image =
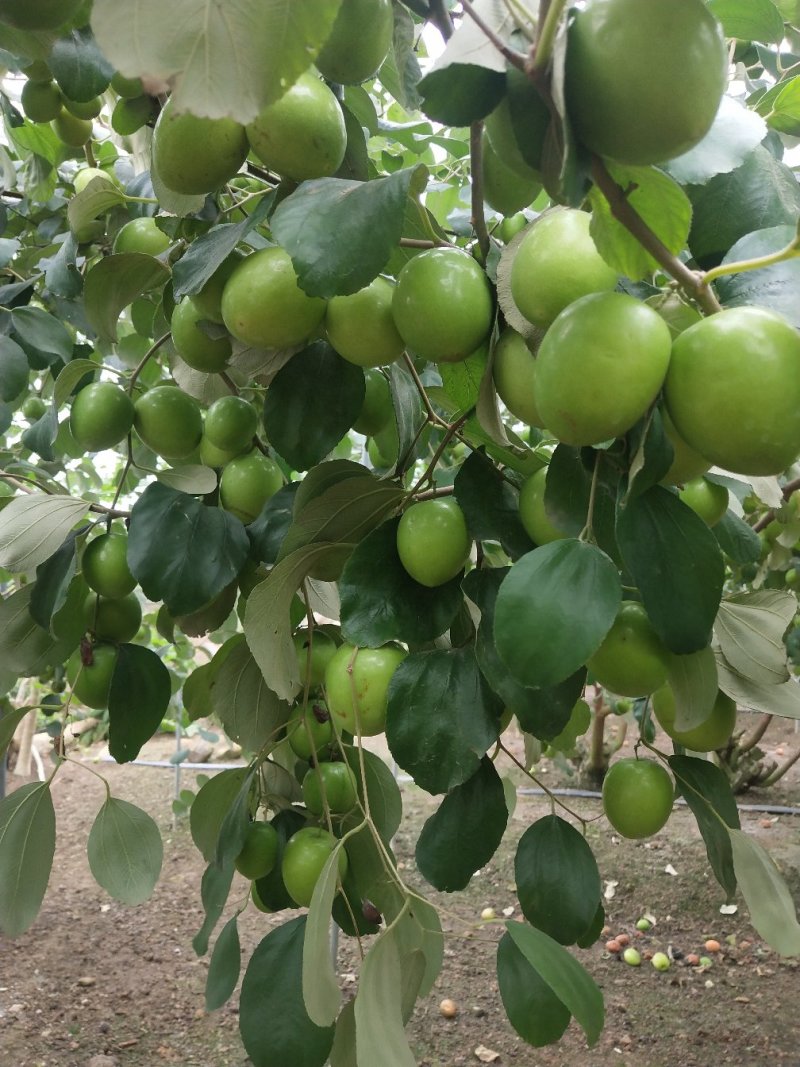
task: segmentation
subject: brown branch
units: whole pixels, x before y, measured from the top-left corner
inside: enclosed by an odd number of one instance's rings
[[[763,714],[759,721],[748,736],[742,739],[738,746],[738,754],[741,755],[748,752],[754,748],[764,735],[772,720],[772,715],[768,714]]]
[[[668,249],[632,206],[624,190],[618,185],[600,157],[594,155],[592,159],[591,170],[593,180],[608,202],[612,214],[656,260],[709,315],[721,310],[721,306],[712,290],[703,284],[701,276],[691,270]]]
[[[775,509],[769,509],[759,520],[753,527],[755,532],[759,532],[764,529],[775,517]],[[796,478],[785,485],[782,489],[782,493],[784,500],[788,500],[794,491],[800,488],[800,478]]]
[[[800,749],[799,749],[780,766],[769,774],[760,784],[764,787],[772,786],[783,777],[800,758]]]

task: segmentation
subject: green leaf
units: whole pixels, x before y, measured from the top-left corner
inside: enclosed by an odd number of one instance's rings
[[[429,118],[449,126],[467,126],[488,116],[505,96],[505,73],[472,64],[454,63],[444,69],[435,69],[422,78],[418,86],[421,97],[421,109]]]
[[[121,644],[111,681],[108,706],[109,714],[109,752],[119,764],[128,762],[136,758],[145,742],[157,731],[169,705],[171,694],[171,679],[169,671],[157,654],[149,648],[132,644]]]
[[[331,912],[338,884],[338,863],[342,846],[339,842],[328,858],[315,885],[309,909],[303,947],[302,984],[305,1007],[312,1022],[321,1027],[329,1027],[335,1022],[341,1003],[341,994],[331,954],[330,940]]]
[[[716,661],[712,648],[708,646],[696,652],[683,655],[668,654],[667,664],[668,672],[668,682],[675,699],[675,729],[684,731],[693,729],[709,718],[718,694],[718,681]]]
[[[324,340],[314,342],[297,354],[277,372],[267,391],[264,407],[264,425],[268,438],[279,454],[298,470],[307,470],[326,456],[344,436],[357,418],[364,401],[365,381],[362,369],[345,360]]]
[[[87,225],[104,214],[112,208],[125,202],[125,195],[119,186],[107,179],[97,176],[90,181],[84,189],[70,200],[67,211],[67,218],[72,232],[79,232]]]
[[[330,1055],[330,1067],[357,1067],[356,1048],[355,1000],[350,1000],[344,1006],[337,1020],[334,1040]]]
[[[49,65],[55,79],[65,96],[72,101],[86,102],[105,91],[115,70],[99,49],[90,28],[85,26],[80,29],[74,29],[56,41],[48,58]]]
[[[424,190],[427,179],[427,169],[421,165],[363,183],[334,178],[323,178],[305,182],[279,205],[271,220],[271,228],[275,237],[291,256],[300,286],[310,296],[330,297],[355,293],[370,283],[385,266],[402,235],[406,206],[409,196],[417,196]]]
[[[244,781],[249,775],[249,768],[244,767],[220,771],[201,786],[190,810],[190,829],[193,841],[207,862],[212,862],[216,854],[220,830],[228,813],[241,791]]]
[[[601,901],[601,882],[596,860],[584,836],[567,822],[556,815],[549,815],[537,820],[522,835],[516,852],[515,871],[518,898],[525,919],[560,943],[567,945],[576,942],[592,924]]]
[[[698,651],[707,645],[720,601],[724,576],[724,562],[716,539],[706,524],[672,492],[661,486],[654,486],[621,509],[617,521],[617,538],[624,562],[640,592],[649,617],[656,631],[671,651],[682,654]]]
[[[76,262],[78,243],[72,232],[63,234],[56,252],[52,256],[40,258],[39,265],[45,268],[45,282],[48,288],[53,294],[67,298],[72,298],[81,293],[83,285],[83,278],[78,269]]]
[[[626,498],[638,495],[661,481],[667,473],[674,459],[674,450],[665,433],[661,414],[657,406],[630,431],[628,437],[630,453],[632,457],[628,474],[628,486]]]
[[[713,531],[724,554],[733,562],[740,565],[758,562],[762,546],[760,538],[750,525],[728,510],[719,522],[714,525]],[[797,280],[800,284],[800,273]],[[797,293],[800,295],[800,286]]]
[[[465,516],[471,537],[480,541],[498,541],[512,559],[516,558],[532,550],[535,546],[523,527],[519,514],[519,493],[503,476],[496,466],[480,452],[473,452],[460,467],[454,482],[455,497]]]
[[[17,727],[26,715],[33,710],[31,707],[27,706],[16,708],[11,708],[8,710],[0,712],[0,760],[3,760],[8,747],[13,737]]]
[[[627,192],[626,200],[673,255],[681,252],[686,247],[692,216],[691,203],[680,185],[664,172],[653,167],[637,167],[608,163],[608,169],[618,186]],[[613,216],[610,204],[598,187],[594,185],[589,196],[592,206],[590,233],[601,255],[617,271],[635,281],[643,279],[659,268],[659,264],[637,239]]]
[[[394,512],[405,497],[405,491],[398,483],[379,479],[359,465],[344,461],[333,461],[314,468],[302,483],[297,492],[294,507],[294,520],[287,533],[279,554],[280,560],[305,545],[321,542],[351,545],[360,542]]]
[[[277,741],[279,732],[288,719],[290,708],[268,686],[246,642],[242,639],[222,664],[213,684],[212,699],[214,709],[227,735],[249,752],[257,752],[264,746]]]
[[[205,1010],[211,1012],[223,1006],[231,997],[238,981],[241,967],[241,949],[237,923],[238,915],[234,915],[224,926],[215,943],[208,969],[205,992]]]
[[[800,328],[800,259],[794,258],[749,272],[722,276],[715,284],[721,302],[727,307],[747,306],[754,304],[783,314],[795,326]],[[769,255],[781,250],[794,240],[797,227],[793,224],[769,227],[743,236],[730,249],[723,259],[723,263],[728,264]]]
[[[344,751],[347,761],[357,778],[359,796],[363,803],[368,800],[370,815],[373,824],[386,844],[392,841],[402,821],[402,797],[395,777],[382,757],[366,749],[360,752],[351,746],[345,746]],[[361,812],[355,811],[352,816],[355,826],[361,819]],[[365,782],[361,780],[361,758],[364,762]]]
[[[26,352],[32,367],[41,369],[60,360],[66,363],[72,358],[73,338],[62,322],[42,309],[34,307],[13,308],[12,314],[12,331],[15,339]]]
[[[199,957],[207,952],[209,938],[221,916],[228,898],[233,878],[234,868],[232,863],[223,868],[211,863],[206,869],[201,879],[201,898],[205,914],[203,924],[193,940],[193,948]]]
[[[233,6],[212,4],[205,0],[174,0],[167,23],[157,0],[134,0],[121,6],[117,0],[95,0],[92,10],[91,24],[103,53],[126,76],[144,75],[158,82],[174,81],[173,99],[177,111],[186,110],[212,118],[230,117],[242,123],[252,122],[263,107],[278,100],[314,60],[331,30],[342,0],[270,0],[243,0]]]
[[[241,222],[234,224],[227,223],[214,226],[196,238],[173,268],[173,291],[176,299],[197,293],[251,230],[268,216],[274,201],[274,194],[266,194],[258,203],[251,213]]]
[[[249,553],[249,540],[240,519],[221,509],[207,506],[193,497],[156,482],[148,485],[134,505],[131,513],[128,548],[128,562],[132,572],[150,600],[164,601],[173,617],[192,613],[212,600],[237,577]]]
[[[68,590],[76,570],[76,545],[74,535],[70,535],[54,554],[36,569],[36,581],[32,589],[30,604],[30,612],[33,619],[44,629],[50,631],[52,616],[63,607],[67,599]]]
[[[55,847],[55,816],[49,782],[37,783],[23,785],[0,801],[0,928],[7,937],[15,937],[29,928],[37,916],[48,884]]]
[[[614,620],[621,598],[621,586],[617,569],[607,555],[596,546],[573,539],[564,539],[535,549],[516,562],[500,586],[495,607],[494,637],[498,653],[514,677],[526,686],[549,686],[563,681],[579,669],[599,646]]]
[[[738,829],[740,824],[738,811],[728,778],[722,770],[707,760],[684,756],[671,756],[668,761],[675,778],[678,792],[686,801],[695,818],[704,841],[708,858],[715,876],[725,892],[728,902],[733,899],[737,885],[729,828]]]
[[[97,262],[87,273],[84,284],[84,308],[87,320],[103,341],[117,343],[117,323],[121,312],[139,296],[151,289],[162,286],[169,279],[170,273],[168,266],[151,256],[138,252],[112,254]]]
[[[284,486],[268,500],[256,520],[246,527],[251,546],[251,553],[257,560],[271,565],[276,562],[289,529],[292,524],[295,496],[302,482],[292,482]]]
[[[757,841],[738,829],[730,829],[730,836],[733,854],[733,862],[738,884],[750,913],[751,922],[761,937],[783,957],[800,955],[800,929],[793,900],[785,881],[773,860]]]
[[[56,639],[33,620],[29,609],[34,586],[29,584],[0,599],[0,661],[3,671],[12,672],[16,675],[37,675],[46,667],[62,663],[78,644],[85,626],[81,615],[79,627],[69,627],[64,637]]]
[[[13,573],[30,572],[53,555],[62,544],[74,525],[86,515],[90,505],[82,500],[67,496],[32,493],[15,497],[0,513],[0,565]]]
[[[6,335],[0,335],[0,401],[13,401],[28,384],[29,366],[27,357],[23,349],[12,339]]]
[[[494,614],[497,592],[510,568],[483,568],[469,572],[461,586],[466,594],[481,610],[481,619],[477,635],[475,651],[480,669],[490,686],[517,717],[522,729],[538,738],[548,741],[556,737],[568,722],[573,708],[583,689],[587,672],[583,667],[561,683],[553,687],[535,688],[524,686],[509,673],[497,651],[494,638]]]
[[[480,348],[465,359],[457,363],[440,363],[438,368],[445,391],[457,406],[456,410],[464,412],[474,408],[478,401],[482,381],[485,375],[488,356],[484,348]]]
[[[468,780],[477,771],[483,756],[497,737],[500,704],[481,676],[472,648],[411,653],[395,671],[390,682],[386,729],[386,736],[390,751],[400,766],[409,773],[420,787],[432,793],[446,792]]]
[[[59,373],[54,384],[53,397],[54,409],[59,410],[69,398],[78,384],[89,374],[94,374],[98,369],[97,363],[88,359],[78,359],[68,362]]]
[[[334,1033],[334,1027],[320,1028],[311,1021],[304,1005],[302,979],[303,945],[307,918],[301,915],[271,931],[259,944],[249,962],[241,989],[239,1022],[242,1041],[254,1067],[286,1067],[290,1064],[300,1067],[323,1067],[331,1049]]]
[[[405,957],[416,951],[421,951],[425,959],[425,965],[417,995],[426,996],[432,989],[441,970],[444,957],[444,939],[439,915],[435,907],[417,895],[406,902],[404,913],[398,921],[396,927],[399,948],[401,957]]]
[[[157,883],[163,861],[163,845],[157,824],[147,813],[129,802],[109,796],[98,813],[89,835],[87,847],[88,862],[94,878],[113,898],[129,905],[141,904],[150,897]]]
[[[789,679],[790,675],[783,636],[797,613],[797,600],[794,594],[785,590],[747,590],[726,598],[721,602],[714,627],[714,631],[724,657],[734,670],[756,683],[777,685]]]
[[[758,99],[756,108],[760,115],[764,115],[771,127],[779,132],[793,136],[797,136],[800,131],[800,76],[796,76],[783,82],[779,83]]]
[[[507,922],[506,927],[516,946],[535,970],[569,1011],[583,1029],[590,1047],[595,1044],[603,1027],[604,1013],[602,993],[583,967],[572,957],[570,953],[546,934],[532,927],[516,922]]]
[[[526,1042],[534,1047],[540,1047],[557,1042],[566,1030],[572,1017],[570,1012],[533,967],[511,937],[506,931],[498,944],[497,951],[497,971],[500,996],[508,1018],[515,1030]]]
[[[361,1067],[416,1067],[416,1061],[410,1049],[404,1027],[398,991],[401,986],[401,961],[395,931],[390,929],[384,932],[376,941],[368,953],[362,966],[355,1006],[357,1063]]]
[[[381,83],[398,102],[408,111],[415,111],[419,105],[419,95],[417,87],[421,77],[421,73],[415,50],[416,40],[416,27],[410,14],[401,4],[393,5],[394,23],[393,43],[377,77]]]
[[[161,483],[186,494],[193,495],[206,495],[212,493],[217,487],[218,479],[213,469],[199,464],[188,464],[182,466],[169,468],[158,472],[157,477]]]
[[[545,510],[550,521],[567,535],[578,537],[586,524],[593,477],[592,472],[583,463],[580,449],[559,443],[549,462],[545,488]],[[616,516],[616,483],[614,479],[606,480],[609,464],[601,463],[595,488],[595,497],[593,517],[593,530],[599,546],[609,557],[618,562],[619,551],[616,542],[615,528]]]
[[[52,447],[56,439],[58,431],[58,423],[55,411],[51,406],[35,424],[24,431],[21,437],[21,442],[23,446],[38,455],[47,462],[52,462],[56,458]]]
[[[474,775],[448,793],[437,810],[424,824],[416,845],[416,860],[419,871],[428,882],[440,891],[452,892],[466,888],[474,873],[489,862],[499,846],[508,821],[508,811],[502,782],[491,760],[484,757]]]
[[[419,393],[408,369],[398,361],[389,366],[389,383],[397,430],[398,442],[398,472],[403,470],[413,462],[413,448],[420,434],[427,417],[423,409]]]
[[[745,677],[732,669],[723,655],[718,652],[717,661],[719,688],[735,701],[737,705],[757,711],[789,718],[800,719],[800,686],[792,679],[780,684],[763,684]]]
[[[289,613],[291,601],[304,578],[319,564],[341,566],[351,550],[351,545],[337,545],[324,542],[301,547],[282,559],[272,570],[267,579],[256,586],[247,599],[244,623],[245,636],[255,659],[270,689],[284,700],[291,700],[299,691],[301,684],[295,649],[292,640]]]
[[[708,7],[712,14],[721,22],[726,37],[747,41],[759,41],[765,43],[779,43],[784,35],[784,24],[782,14],[771,0],[708,0]]]
[[[400,561],[397,549],[398,518],[384,523],[371,533],[356,547],[345,566],[339,582],[342,634],[352,644],[376,647],[392,640],[421,644],[445,633],[461,605],[460,576],[431,589],[412,579]]]
[[[252,797],[252,785],[256,767],[251,765],[235,799],[224,816],[218,837],[214,863],[221,869],[227,869],[233,866],[244,844],[251,821]]]
[[[790,168],[776,159],[768,149],[760,144],[733,172],[718,175],[703,185],[690,187],[688,191],[694,210],[689,242],[690,249],[701,264],[716,263],[744,236],[758,230],[783,225],[795,227],[800,205],[800,188]]]
[[[767,132],[766,124],[760,116],[729,96],[723,96],[719,109],[711,128],[704,138],[691,150],[663,164],[663,169],[680,184],[703,184],[716,175],[732,172],[764,138]]]

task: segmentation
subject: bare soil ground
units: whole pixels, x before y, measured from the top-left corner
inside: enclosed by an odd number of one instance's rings
[[[610,898],[606,902],[610,933],[626,932],[643,953],[670,947],[679,954],[700,953],[708,937],[723,945],[707,971],[676,961],[667,973],[658,973],[648,964],[633,969],[605,951],[603,940],[578,954],[606,993],[607,1026],[597,1046],[590,1050],[574,1023],[558,1046],[536,1051],[523,1044],[506,1022],[497,993],[493,956],[499,929],[477,926],[482,908],[513,908],[513,862],[517,839],[532,820],[549,811],[549,803],[539,797],[521,797],[500,851],[462,895],[429,894],[445,910],[446,964],[433,993],[420,1004],[408,1028],[419,1067],[456,1067],[487,1062],[503,1067],[604,1067],[627,1060],[648,1067],[800,1065],[799,963],[781,959],[761,942],[750,926],[744,905],[733,916],[719,914],[722,894],[713,879],[696,826],[685,809],[677,809],[667,827],[648,843],[620,842],[602,819],[591,823],[589,833]],[[78,766],[66,765],[53,784],[59,831],[54,870],[41,914],[30,932],[14,941],[0,939],[0,1067],[245,1067],[248,1061],[239,1040],[235,999],[211,1016],[202,1011],[207,958],[196,959],[190,941],[203,919],[198,890],[203,861],[191,842],[186,819],[172,823],[173,773],[138,767],[102,766],[114,794],[146,808],[160,824],[165,842],[164,870],[153,899],[135,910],[110,900],[92,879],[85,856],[86,837],[104,794],[100,784]],[[800,902],[800,818],[744,812],[742,825],[770,849]],[[427,891],[413,864],[413,842],[437,802],[413,786],[404,786],[405,820],[396,844],[409,883]],[[249,908],[240,923],[245,958],[281,916],[267,916]],[[778,788],[741,798],[745,803],[800,804],[798,766]],[[357,962],[354,946],[343,939],[339,959],[345,995],[354,993]],[[783,745],[787,754],[800,740],[789,722],[773,730],[766,748]],[[148,745],[148,755],[164,758],[174,742],[163,737]],[[569,801],[585,818],[599,814],[598,801]],[[638,937],[635,922],[645,912],[657,920],[651,931]],[[442,998],[455,1000],[459,1013],[450,1021],[438,1011]],[[551,766],[545,778],[566,785],[558,770]],[[187,771],[183,783],[190,788],[196,777]]]

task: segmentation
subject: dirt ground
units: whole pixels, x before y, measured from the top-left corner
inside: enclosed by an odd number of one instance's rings
[[[500,851],[464,892],[450,897],[429,891],[432,900],[447,909],[445,967],[432,994],[419,1004],[408,1030],[419,1067],[453,1067],[493,1062],[498,1067],[604,1067],[627,1060],[649,1067],[800,1065],[800,1023],[797,1016],[800,963],[780,959],[756,937],[742,904],[735,915],[721,915],[722,894],[711,875],[696,826],[686,810],[677,808],[666,829],[646,844],[618,840],[602,819],[590,823],[589,833],[608,895],[606,906],[611,934],[626,933],[643,953],[671,947],[676,954],[700,953],[707,938],[716,938],[723,948],[706,971],[677,960],[665,974],[647,964],[633,969],[605,951],[603,940],[578,954],[605,992],[608,1023],[596,1047],[590,1050],[574,1022],[558,1046],[533,1051],[514,1034],[500,1007],[494,968],[497,928],[470,929],[486,906],[502,912],[514,906],[513,861],[518,836],[550,806],[539,797],[521,797]],[[172,819],[173,771],[135,767],[102,766],[114,794],[142,806],[158,821],[164,837],[165,857],[161,880],[150,903],[132,909],[110,900],[92,879],[85,856],[86,837],[103,796],[102,785],[80,767],[67,764],[55,779],[54,794],[59,830],[54,869],[41,914],[29,933],[14,941],[0,939],[0,1067],[243,1067],[248,1063],[238,1035],[236,1000],[209,1016],[202,1007],[208,957],[196,959],[190,941],[203,920],[198,890],[203,861],[191,842],[187,819]],[[743,826],[768,848],[783,869],[796,900],[800,902],[800,818],[743,811]],[[403,786],[406,816],[396,846],[409,883],[428,893],[413,864],[413,843],[436,802],[413,786]],[[249,908],[239,921],[245,958],[281,916],[268,916]],[[798,765],[777,789],[740,798],[745,803],[800,804]],[[353,945],[342,940],[339,962],[345,994],[354,992],[357,965]],[[783,746],[787,755],[800,741],[789,722],[770,732],[767,749]],[[577,798],[569,801],[585,818],[599,814],[598,801]],[[148,755],[163,758],[175,742],[161,737],[148,746]],[[635,921],[646,912],[657,920],[649,933],[637,936]],[[455,1000],[459,1013],[449,1021],[438,1011],[442,998]],[[552,764],[544,776],[553,784],[566,782]],[[184,772],[183,786],[193,787],[196,774]]]

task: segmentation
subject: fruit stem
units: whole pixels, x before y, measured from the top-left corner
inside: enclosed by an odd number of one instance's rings
[[[521,70],[525,70],[525,56],[509,46],[502,39],[486,22],[475,9],[470,0],[461,0],[461,5],[464,11],[476,24],[507,61],[511,65]]]
[[[540,0],[539,24],[540,28],[536,42],[532,50],[532,61],[528,69],[530,74],[534,76],[546,69],[551,59],[560,22],[563,12],[567,5],[567,0]]]
[[[736,274],[768,267],[791,259],[800,257],[800,235],[796,235],[790,243],[779,251],[766,255],[748,260],[737,261],[726,264],[722,264],[704,273],[701,278],[702,285],[706,287],[717,278],[727,275]]]
[[[612,214],[701,307],[707,315],[723,310],[715,294],[708,286],[706,281],[707,275],[699,274],[691,270],[669,250],[630,204],[625,192],[616,182],[599,156],[592,156],[591,171],[593,180],[608,202]]]
[[[483,150],[482,143],[483,121],[472,122],[470,129],[470,171],[472,180],[471,185],[471,222],[474,229],[484,265],[487,261],[491,246],[491,242],[487,228],[484,210],[482,162]]]
[[[171,334],[169,331],[157,339],[144,355],[133,371],[127,389],[128,394],[132,396],[135,384],[139,376],[147,363],[160,348],[169,340]]]

